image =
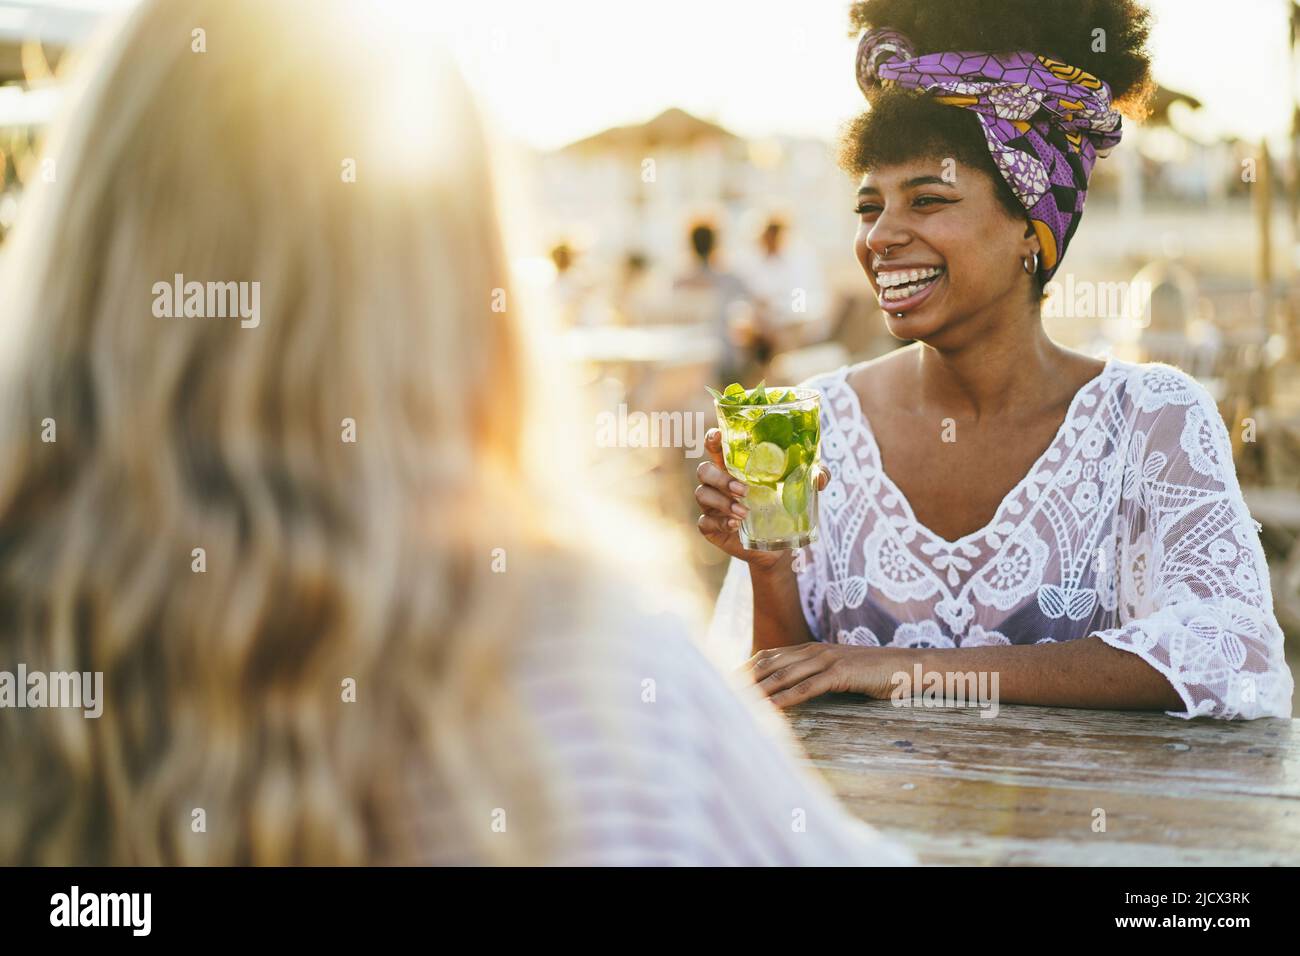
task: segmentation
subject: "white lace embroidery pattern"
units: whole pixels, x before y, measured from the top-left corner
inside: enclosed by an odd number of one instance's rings
[[[1096,634],[1112,646],[1137,654],[1169,680],[1187,705],[1182,717],[1248,718],[1289,715],[1294,683],[1284,661],[1282,634],[1274,615],[1264,554],[1237,482],[1226,429],[1210,396],[1196,381],[1175,367],[1113,360],[1077,393],[1052,443],[983,528],[956,541],[946,541],[917,522],[906,499],[883,471],[873,434],[842,368],[805,383],[822,391],[823,461],[833,475],[820,501],[820,540],[805,550],[805,569],[798,578],[803,611],[816,638],[851,644],[944,647],[1065,641]],[[744,565],[735,561],[718,608],[749,598]],[[746,626],[746,612],[722,616],[734,626]]]

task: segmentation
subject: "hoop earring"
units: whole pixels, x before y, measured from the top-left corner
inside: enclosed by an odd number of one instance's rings
[[[1039,254],[1036,252],[1033,253],[1033,258],[1032,269],[1029,264],[1029,257],[1022,257],[1022,268],[1031,276],[1037,273],[1039,264]]]

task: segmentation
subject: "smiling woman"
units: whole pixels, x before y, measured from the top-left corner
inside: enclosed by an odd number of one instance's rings
[[[1206,389],[1176,367],[1081,356],[1047,338],[1040,313],[1042,293],[1079,226],[1092,167],[1121,140],[1120,104],[1140,114],[1148,85],[1147,12],[1133,0],[867,0],[853,7],[853,28],[864,30],[854,66],[857,82],[872,108],[845,130],[841,160],[860,177],[855,254],[895,336],[914,343],[876,360],[826,373],[804,384],[822,391],[822,457],[831,475],[821,500],[821,537],[794,560],[742,550],[716,526],[728,496],[740,498],[716,460],[701,466],[703,530],[732,556],[712,635],[748,645],[751,673],[762,690],[783,707],[832,690],[886,696],[896,672],[996,671],[1002,702],[1122,709],[1161,709],[1181,717],[1289,716],[1293,690],[1259,539],[1238,487],[1227,429]]]
[[[960,272],[980,287],[953,291],[963,301],[988,300],[1002,279],[1040,299],[1079,223],[1092,166],[1120,141],[1121,108],[1139,117],[1152,87],[1145,47],[1149,15],[1130,0],[1091,5],[1047,4],[1017,0],[1008,3],[960,2],[936,17],[934,5],[868,0],[853,7],[853,25],[866,30],[857,49],[857,80],[871,107],[847,128],[841,142],[841,164],[863,178],[858,210],[865,228],[877,221],[885,186],[895,186],[896,204],[927,213],[966,201],[965,218],[979,217],[993,241],[978,251],[989,261]],[[918,282],[914,263],[891,263],[886,282],[876,281],[882,303],[895,318],[902,318],[931,296],[929,287]],[[883,267],[890,248],[887,231],[880,232],[881,259],[871,259],[864,229],[859,232],[858,257],[869,274]],[[990,265],[1011,262],[1015,253],[1030,281]]]
[[[939,59],[950,75],[955,62],[951,51],[1022,50],[1043,53],[1058,72],[1078,81],[1103,77],[1113,109],[1141,119],[1154,86],[1145,47],[1150,29],[1148,13],[1133,0],[1084,4],[1034,0],[961,0],[950,5],[907,0],[868,0],[853,6],[850,19],[855,30],[879,31],[868,50],[860,47],[859,83],[871,107],[845,128],[840,145],[840,165],[858,175],[924,156],[947,162],[944,182],[952,184],[952,163],[988,175],[999,204],[1012,219],[1023,219],[1026,210],[995,162],[978,115],[997,115],[1025,126],[1033,111],[1012,115],[1014,97],[1004,92],[983,104],[954,102],[954,98],[925,95],[930,90],[940,91],[945,71],[935,64],[918,79],[890,72],[887,64],[902,52],[894,38],[907,37],[913,57],[949,53]],[[988,78],[973,75],[961,82],[972,84]],[[1076,105],[1069,101],[1060,107],[1067,112]],[[966,105],[975,109],[951,109],[952,105]]]

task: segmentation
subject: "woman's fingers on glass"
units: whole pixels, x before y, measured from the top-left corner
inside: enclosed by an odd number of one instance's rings
[[[695,488],[695,497],[697,502],[706,514],[743,518],[748,514],[748,508],[712,487],[702,484]]]
[[[735,497],[741,496],[747,491],[747,487],[742,483],[730,477],[723,468],[711,461],[704,461],[697,468],[697,476],[702,484],[710,486]]]
[[[720,429],[714,428],[706,432],[705,441],[705,447],[714,465],[725,472],[725,462],[722,447],[722,437]]]
[[[697,527],[706,537],[725,536],[733,534],[740,524],[740,520],[733,517],[727,517],[719,515],[702,514],[697,522]]]

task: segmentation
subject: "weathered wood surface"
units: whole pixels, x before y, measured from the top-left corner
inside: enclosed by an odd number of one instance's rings
[[[833,789],[853,812],[910,845],[926,864],[1061,865],[1300,865],[1300,720],[1217,721],[1205,718],[1188,721],[1158,713],[1097,711],[1003,705],[995,718],[983,718],[975,708],[896,708],[889,702],[833,694],[788,711],[795,734]],[[1105,833],[1093,830],[1097,809],[1104,811]]]

